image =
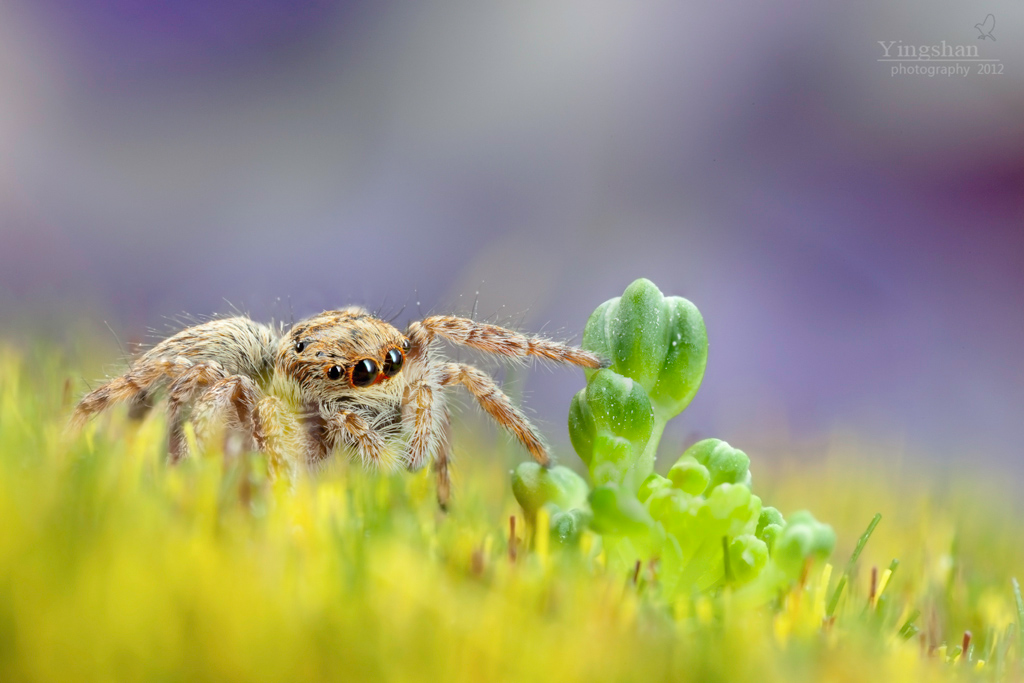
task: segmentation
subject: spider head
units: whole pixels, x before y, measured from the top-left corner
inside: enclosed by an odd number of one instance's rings
[[[277,355],[277,370],[298,384],[305,399],[316,404],[343,402],[365,405],[397,405],[401,399],[405,384],[403,369],[409,342],[397,329],[360,308],[347,308],[342,310],[328,311],[296,324],[282,340]]]

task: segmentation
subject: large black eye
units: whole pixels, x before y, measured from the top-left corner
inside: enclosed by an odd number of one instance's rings
[[[304,349],[306,345],[307,344],[303,341],[298,341],[295,345],[295,350],[297,353],[301,353]]]
[[[383,372],[386,377],[393,377],[401,370],[404,360],[402,353],[398,349],[392,348],[386,354],[383,366]]]
[[[338,380],[342,375],[342,369],[338,366],[332,366],[327,373],[328,377],[332,380]]]
[[[371,359],[363,359],[355,363],[351,370],[351,382],[354,386],[365,387],[373,384],[377,377],[378,373],[378,365]]]

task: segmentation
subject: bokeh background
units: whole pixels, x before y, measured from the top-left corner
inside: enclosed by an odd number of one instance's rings
[[[68,344],[78,320],[107,321],[123,342],[138,340],[176,314],[210,315],[238,307],[260,317],[288,318],[356,302],[397,315],[397,324],[427,313],[457,311],[577,340],[591,309],[642,275],[698,304],[707,322],[712,350],[703,387],[670,436],[717,435],[751,451],[782,436],[795,442],[841,432],[861,435],[944,462],[988,462],[1020,475],[1024,448],[1024,3],[1013,1],[720,2],[408,3],[187,0],[6,0],[0,11],[0,334],[24,345],[50,334]],[[1004,65],[1002,76],[892,76],[877,41],[929,44],[970,44]],[[567,442],[564,415],[582,376],[560,368],[519,377],[519,386],[553,442]],[[979,40],[974,24],[996,17],[995,40]]]

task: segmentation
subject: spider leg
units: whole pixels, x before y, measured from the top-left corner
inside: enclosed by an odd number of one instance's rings
[[[145,407],[148,403],[153,390],[168,381],[173,381],[194,364],[182,357],[167,358],[159,357],[139,362],[126,373],[113,379],[85,395],[76,407],[70,422],[71,429],[79,429],[94,415],[117,403],[130,402],[132,415],[140,417],[145,414]]]
[[[447,511],[451,495],[451,483],[449,473],[449,468],[451,449],[450,433],[451,429],[449,412],[445,408],[441,426],[441,432],[437,452],[433,462],[433,468],[435,473],[437,490],[437,498],[439,506],[443,511]]]
[[[168,383],[173,383],[192,366],[203,364],[214,364],[224,369],[226,375],[239,374],[255,378],[268,372],[273,364],[273,350],[276,343],[276,334],[273,328],[239,317],[213,320],[187,328],[161,342],[141,356],[124,374],[107,382],[87,394],[79,403],[72,416],[70,425],[74,430],[84,425],[90,417],[116,403],[129,402],[129,416],[135,418],[143,417],[148,411],[155,393]]]
[[[327,454],[335,444],[342,443],[354,446],[363,464],[367,466],[375,466],[387,470],[393,470],[399,463],[399,459],[389,452],[385,440],[367,421],[362,415],[353,411],[339,410],[326,418],[326,432],[328,444]]]
[[[569,345],[537,337],[529,336],[495,325],[481,323],[465,318],[450,316],[433,316],[410,325],[408,335],[418,348],[425,348],[434,338],[438,336],[451,342],[478,350],[511,358],[538,357],[561,363],[567,363],[588,368],[604,367],[608,364],[595,354]]]
[[[403,420],[412,425],[407,452],[406,468],[415,472],[431,461],[435,473],[438,502],[442,510],[446,510],[450,497],[451,484],[449,474],[450,450],[450,414],[443,402],[442,394],[443,388],[436,377],[430,378],[437,373],[427,373],[408,388],[408,397],[403,408]]]
[[[188,455],[183,431],[184,411],[201,393],[206,393],[216,383],[228,378],[227,374],[216,364],[211,362],[193,365],[178,376],[168,389],[168,405],[167,409],[168,429],[168,444],[169,458],[172,463],[177,462]]]
[[[134,421],[140,421],[146,417],[154,405],[153,397],[151,391],[142,391],[135,396],[129,401],[128,410],[128,418]]]
[[[441,416],[440,407],[435,402],[435,393],[440,394],[441,386],[425,377],[409,387],[409,396],[403,408],[403,417],[407,423],[412,422],[412,431],[410,435],[406,466],[410,471],[415,472],[431,461],[431,457],[437,449],[437,426]]]
[[[445,363],[439,365],[439,381],[442,386],[461,384],[474,396],[482,408],[496,421],[511,432],[524,446],[538,463],[546,467],[551,463],[545,446],[534,428],[523,414],[517,409],[489,375],[472,366],[459,363]]]
[[[254,381],[245,376],[233,375],[217,380],[206,389],[195,403],[193,415],[198,437],[205,439],[215,429],[222,427],[242,434],[246,441],[245,447],[258,450],[266,455],[271,473],[293,479],[295,474],[295,456],[303,451],[301,432],[296,418],[278,397],[264,395]]]
[[[308,447],[299,422],[295,414],[287,408],[282,400],[274,396],[266,396],[257,403],[253,413],[254,439],[258,448],[267,455],[270,470],[273,475],[283,475],[293,481],[296,475],[298,458],[305,454],[308,461]]]

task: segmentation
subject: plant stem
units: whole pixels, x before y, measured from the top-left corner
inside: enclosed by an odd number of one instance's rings
[[[633,490],[638,490],[643,480],[653,472],[657,454],[657,450],[667,422],[655,415],[654,423],[651,435],[646,447],[634,469],[634,475]]]

